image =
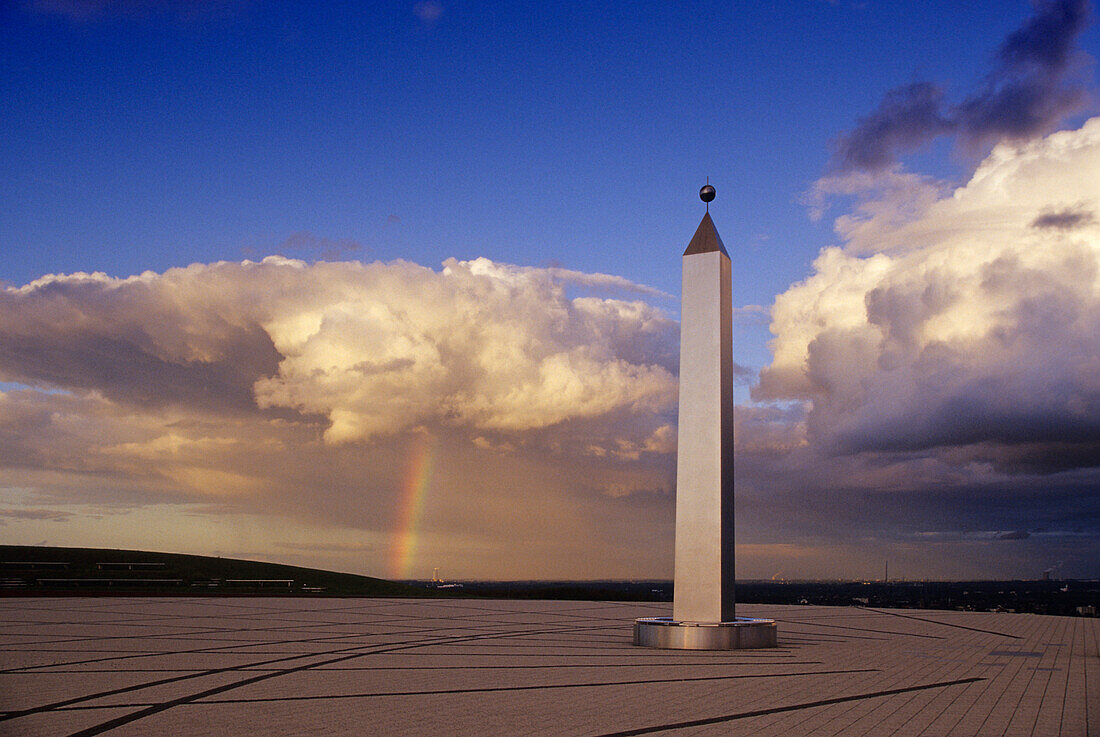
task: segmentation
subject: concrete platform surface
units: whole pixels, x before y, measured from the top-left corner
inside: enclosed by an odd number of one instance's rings
[[[0,735],[110,735],[116,737],[147,735],[414,735],[418,737],[457,735],[633,735],[876,736],[1016,735],[1081,737],[1100,734],[1100,619],[938,611],[745,605],[737,613],[779,621],[778,649],[724,652],[660,651],[630,645],[634,618],[671,615],[670,604],[546,601],[248,598],[0,598]]]

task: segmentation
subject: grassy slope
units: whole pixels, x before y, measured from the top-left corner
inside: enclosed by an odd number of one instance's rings
[[[51,593],[119,593],[139,590],[145,593],[172,593],[178,595],[245,593],[258,593],[255,586],[192,587],[191,583],[233,579],[293,579],[292,592],[301,593],[302,586],[323,587],[325,595],[374,596],[414,596],[437,595],[424,589],[370,577],[279,564],[215,557],[144,551],[34,546],[0,545],[1,577],[7,579],[22,579],[29,582],[52,578],[183,579],[182,585],[167,583],[163,586],[113,584],[109,587],[84,584],[70,587],[32,583],[25,587],[4,590],[10,594]],[[148,570],[100,570],[97,563],[130,563],[163,562],[165,567]],[[20,562],[64,562],[70,564],[64,569],[31,569]],[[261,592],[266,595],[287,594],[288,590],[264,587]]]

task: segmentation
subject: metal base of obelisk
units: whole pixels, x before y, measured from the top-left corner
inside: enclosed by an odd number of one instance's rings
[[[774,620],[739,617],[732,621],[715,623],[675,621],[667,617],[643,618],[635,620],[633,642],[635,646],[669,649],[704,650],[723,650],[773,648],[777,646],[777,626]]]

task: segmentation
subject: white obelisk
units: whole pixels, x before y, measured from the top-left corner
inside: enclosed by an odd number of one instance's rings
[[[729,649],[775,647],[778,641],[775,621],[735,617],[733,363],[731,261],[708,212],[716,191],[708,183],[699,193],[709,207],[682,257],[682,286],[676,506],[675,567],[673,617],[641,618],[634,625],[634,644],[650,647],[690,649]]]
[[[675,585],[673,619],[684,622],[725,622],[735,620],[734,569],[732,307],[730,258],[707,211],[683,256],[676,504]]]

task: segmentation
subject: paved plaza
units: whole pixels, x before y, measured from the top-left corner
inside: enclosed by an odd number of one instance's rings
[[[740,735],[798,737],[805,735],[883,736],[1018,735],[1081,737],[1100,734],[1100,620],[1015,614],[753,605],[739,607],[738,614],[779,620],[779,648],[771,650],[722,652],[661,651],[631,646],[633,618],[670,615],[671,605],[566,601],[252,598],[0,598],[0,735],[109,735],[113,737],[184,735],[412,735],[424,737],[455,735]]]

